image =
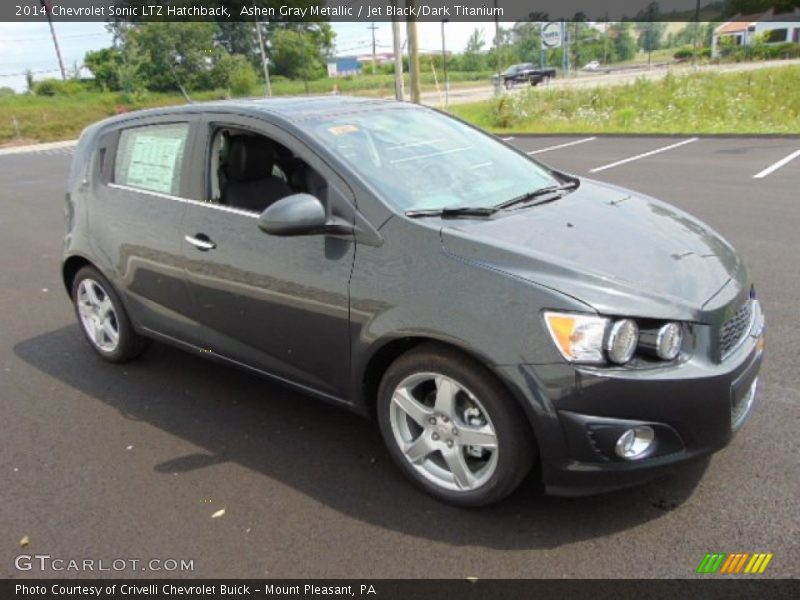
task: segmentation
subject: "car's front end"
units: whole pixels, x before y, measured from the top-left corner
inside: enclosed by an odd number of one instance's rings
[[[661,360],[639,342],[631,360],[623,366],[608,362],[596,365],[567,363],[535,366],[502,367],[503,377],[533,405],[550,407],[536,415],[537,433],[542,459],[542,477],[548,492],[562,495],[589,494],[645,482],[683,462],[711,453],[723,447],[743,424],[755,403],[765,340],[765,320],[759,301],[748,294],[738,297],[709,317],[708,322],[680,325],[686,331],[680,356],[672,361]],[[607,344],[614,320],[610,320],[609,330],[604,337]]]

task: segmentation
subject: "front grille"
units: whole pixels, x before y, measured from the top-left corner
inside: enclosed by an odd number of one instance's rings
[[[752,299],[748,299],[746,303],[729,319],[723,325],[720,334],[720,346],[722,358],[725,359],[739,344],[747,333],[751,323],[754,308]]]

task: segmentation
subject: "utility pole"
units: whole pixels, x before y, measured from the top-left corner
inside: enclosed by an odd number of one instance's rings
[[[498,0],[494,0],[495,26],[495,44],[496,64],[496,68],[498,75],[501,71],[500,43],[500,33],[498,11]]]
[[[66,80],[66,73],[56,35],[51,17],[51,10],[48,4],[45,0],[40,0],[40,3],[43,8],[47,18],[59,65],[62,80]]]
[[[270,81],[268,64],[259,22],[256,19],[255,25],[262,63],[262,67],[265,81],[265,97],[272,97],[271,85]]]
[[[700,23],[699,25],[700,7],[700,0],[697,0],[696,4],[695,17],[695,26],[693,36],[692,66],[695,66],[696,62],[697,46],[697,39],[699,31]]]
[[[395,70],[395,96],[398,101],[404,101],[403,62],[400,38],[401,36],[400,23],[395,10],[392,19],[393,47]],[[391,5],[396,9],[397,0],[392,0]]]
[[[447,66],[447,60],[445,36],[445,25],[449,20],[444,18],[441,22],[442,53],[444,77],[445,99],[445,106],[449,105],[449,84]]]
[[[372,75],[376,74],[376,64],[377,60],[376,53],[376,43],[375,30],[379,28],[374,24],[374,21],[368,29],[371,29],[372,35]]]
[[[416,22],[416,17],[410,14],[407,20],[407,34],[409,50],[409,59],[410,81],[411,90],[410,93],[412,103],[421,104],[420,76],[419,53]],[[407,8],[408,6],[413,14],[415,0],[407,0]]]

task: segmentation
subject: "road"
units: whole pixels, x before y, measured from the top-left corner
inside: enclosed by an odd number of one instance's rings
[[[800,554],[797,506],[800,415],[800,381],[797,376],[799,272],[800,158],[780,163],[800,148],[799,138],[518,137],[507,141],[559,168],[638,189],[671,202],[707,221],[742,251],[768,315],[769,335],[759,404],[732,444],[709,460],[643,487],[592,498],[562,499],[543,496],[531,480],[499,507],[465,511],[441,504],[409,486],[390,461],[373,423],[245,373],[157,344],[140,361],[120,367],[104,363],[83,343],[60,279],[63,190],[71,149],[0,156],[0,404],[4,422],[0,439],[0,577],[58,576],[64,572],[15,571],[14,562],[24,535],[31,541],[23,552],[71,559],[193,559],[193,572],[121,571],[124,576],[265,577],[514,577],[692,577],[705,552],[773,552],[765,577],[797,577]]]
[[[707,73],[705,72],[724,73],[742,72],[793,65],[800,65],[800,59],[760,61],[714,65],[703,65],[692,67],[689,63],[656,65],[649,69],[645,66],[630,67],[594,72],[586,72],[580,71],[569,77],[552,80],[549,84],[543,84],[534,88],[536,90],[551,89],[577,89],[629,84],[638,79],[655,80],[663,79],[668,74],[676,76],[688,75],[694,72]],[[481,86],[459,87],[451,89],[448,99],[450,104],[463,104],[490,99],[496,94],[491,84]],[[444,89],[440,91],[426,92],[421,94],[423,103],[432,106],[444,105]],[[510,93],[519,93],[531,88],[527,85],[519,85],[512,89]],[[509,93],[505,90],[501,93]]]

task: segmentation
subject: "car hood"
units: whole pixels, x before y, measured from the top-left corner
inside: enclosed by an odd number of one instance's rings
[[[747,282],[747,276],[739,256],[728,242],[702,222],[663,202],[619,187],[583,179],[578,189],[558,200],[542,205],[504,211],[489,219],[443,220],[441,235],[445,251],[452,255],[556,290],[587,304],[600,313],[703,321],[706,315],[740,295]]]

